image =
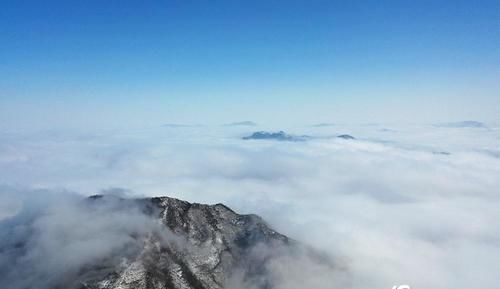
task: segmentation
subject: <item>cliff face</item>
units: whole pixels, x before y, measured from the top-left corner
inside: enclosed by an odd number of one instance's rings
[[[101,289],[181,289],[226,288],[231,287],[231,280],[237,277],[242,282],[250,282],[259,288],[272,288],[272,281],[267,277],[266,264],[277,254],[294,246],[288,238],[269,228],[261,218],[255,215],[240,215],[221,204],[212,205],[194,204],[167,197],[136,200],[146,214],[168,229],[166,234],[156,233],[134,236],[137,241],[134,246],[130,246],[109,259],[104,258],[99,264],[91,264],[79,272],[77,276],[66,282],[60,288]],[[100,202],[101,197],[93,197],[93,202]]]

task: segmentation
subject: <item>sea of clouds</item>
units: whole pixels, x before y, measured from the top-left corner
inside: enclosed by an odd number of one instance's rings
[[[415,288],[497,288],[500,268],[500,153],[500,130],[494,126],[472,128],[425,125],[384,125],[368,124],[278,128],[297,135],[307,135],[319,137],[303,142],[240,139],[256,130],[269,130],[274,128],[234,126],[170,126],[142,129],[118,130],[21,132],[0,132],[0,219],[7,220],[35,200],[50,198],[51,193],[92,195],[100,192],[117,191],[134,196],[170,196],[201,203],[224,203],[241,213],[258,213],[278,231],[327,253],[343,263],[349,273],[350,281],[342,284],[351,288],[391,288],[395,285],[408,284]],[[328,279],[320,280],[328,272],[318,271],[310,274],[312,280],[316,288],[329,288]],[[110,219],[118,221],[120,232],[130,233],[116,215]],[[353,135],[355,140],[338,139],[334,136],[347,133]],[[280,273],[301,270],[296,267],[279,267]],[[109,223],[95,229],[109,230]]]

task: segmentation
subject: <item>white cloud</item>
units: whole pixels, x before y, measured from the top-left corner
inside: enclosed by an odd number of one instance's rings
[[[500,213],[497,208],[500,196],[500,162],[499,131],[495,129],[457,129],[426,126],[392,126],[390,131],[382,131],[380,126],[349,127],[336,126],[325,128],[301,128],[292,132],[327,135],[349,133],[361,140],[355,141],[328,139],[296,143],[264,141],[243,141],[238,138],[249,131],[223,128],[158,129],[128,132],[119,131],[81,135],[75,133],[56,135],[3,135],[0,147],[0,183],[31,188],[62,188],[89,194],[108,188],[121,187],[142,195],[168,195],[198,202],[223,202],[240,211],[260,214],[279,231],[323,250],[347,262],[352,281],[352,288],[390,288],[394,285],[407,283],[416,288],[467,288],[496,286],[500,255]],[[444,150],[451,155],[433,154]]]

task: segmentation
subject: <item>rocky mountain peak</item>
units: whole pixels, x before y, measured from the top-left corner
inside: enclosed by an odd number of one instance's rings
[[[236,272],[244,274],[246,279],[261,278],[262,286],[270,286],[261,277],[266,275],[263,269],[272,256],[272,250],[263,254],[255,254],[255,250],[261,246],[269,248],[285,248],[291,245],[290,239],[272,229],[257,215],[241,215],[222,204],[208,205],[188,202],[168,197],[151,198],[134,200],[148,215],[165,226],[171,234],[166,241],[153,234],[148,236],[138,236],[142,244],[142,248],[130,256],[121,256],[122,260],[120,266],[100,268],[91,274],[84,272],[79,283],[81,289],[154,289],[159,288],[182,289],[226,288],[227,281]],[[86,281],[85,276],[94,276]],[[102,199],[94,195],[93,200]]]
[[[4,289],[236,289],[279,289],[288,288],[296,282],[322,280],[329,277],[335,270],[330,259],[275,231],[259,216],[251,214],[239,214],[223,204],[208,205],[188,202],[168,197],[160,197],[132,199],[109,195],[96,195],[83,200],[79,197],[67,199],[58,198],[33,210],[28,205],[15,216],[0,223],[0,278]],[[311,274],[320,275],[311,279]]]

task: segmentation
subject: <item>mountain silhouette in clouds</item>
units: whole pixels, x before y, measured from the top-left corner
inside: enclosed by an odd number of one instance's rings
[[[468,120],[466,121],[454,122],[438,124],[435,126],[441,127],[460,128],[484,128],[488,127],[484,123],[477,121]]]
[[[234,122],[225,124],[225,126],[257,126],[257,123],[256,123],[252,121],[242,121],[238,122]]]
[[[312,137],[304,135],[302,136],[297,136],[288,134],[283,131],[273,132],[260,131],[252,133],[250,136],[243,137],[242,139],[247,140],[267,140],[288,141],[305,141],[311,138]]]
[[[297,266],[310,266],[299,262],[305,260],[330,270],[334,267],[327,258],[270,228],[261,217],[251,214],[239,214],[222,204],[208,205],[188,202],[168,197],[131,199],[107,195],[96,195],[72,204],[59,200],[54,208],[36,213],[22,214],[6,223],[0,223],[6,235],[0,235],[0,279],[4,282],[1,288],[10,289],[32,288],[46,289],[174,289],[273,288],[275,266],[285,266],[284,262],[295,260]],[[57,211],[64,213],[65,221],[61,221],[62,216]],[[46,247],[53,244],[59,247]]]

